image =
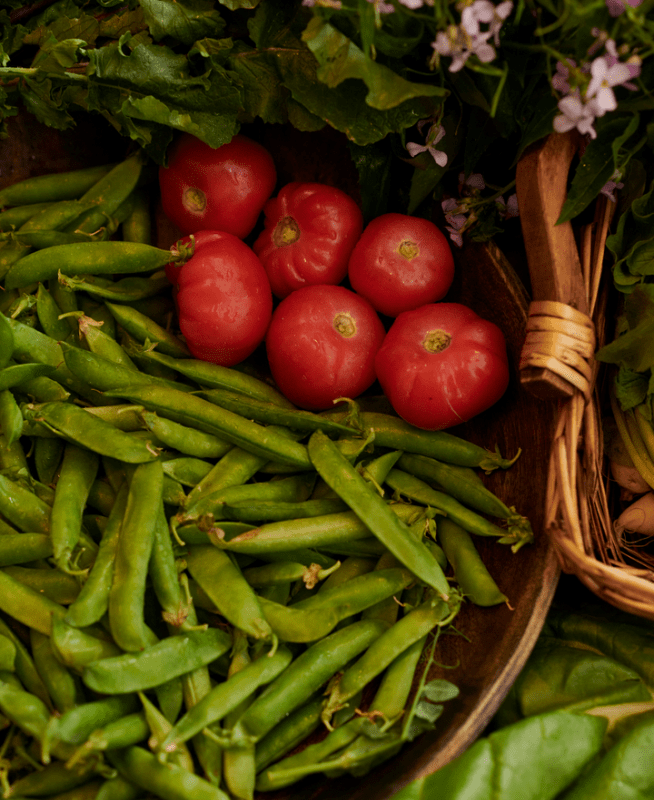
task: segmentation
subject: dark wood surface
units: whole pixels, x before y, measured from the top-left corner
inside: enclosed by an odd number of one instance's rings
[[[522,449],[522,454],[511,469],[487,476],[488,485],[510,505],[531,519],[537,540],[516,554],[492,541],[475,539],[483,558],[511,605],[485,609],[466,604],[455,624],[461,636],[449,635],[440,638],[438,660],[448,667],[439,673],[460,687],[460,698],[449,702],[435,732],[418,738],[398,755],[362,779],[346,778],[330,781],[321,776],[306,779],[288,791],[263,795],[271,799],[313,800],[338,797],[344,800],[386,800],[414,778],[439,768],[467,748],[484,730],[528,657],[541,630],[560,575],[555,557],[542,528],[548,455],[556,413],[555,403],[537,399],[519,384],[518,361],[524,335],[529,297],[513,268],[494,245],[470,244],[455,252],[458,273],[447,299],[462,301],[499,326],[506,336],[511,365],[511,384],[501,402],[466,425],[453,430],[493,450],[497,445],[506,457]],[[61,134],[36,124],[32,116],[9,120],[9,138],[0,141],[0,187],[27,176],[102,163],[123,157],[131,146],[96,118],[81,118],[79,128]],[[307,148],[297,147],[298,134],[287,136],[282,129],[271,131],[267,143],[278,160],[281,180],[320,180],[352,189],[356,182],[344,141],[329,130],[306,139]],[[166,246],[175,233],[162,228],[160,243]]]

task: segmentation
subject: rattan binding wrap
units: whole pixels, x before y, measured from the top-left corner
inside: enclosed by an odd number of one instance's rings
[[[534,320],[529,323],[523,358],[526,363],[550,366],[556,360],[554,371],[561,375],[568,374],[575,390],[571,398],[560,401],[558,420],[550,451],[545,520],[546,531],[553,543],[563,571],[575,575],[595,594],[616,607],[639,616],[654,620],[654,570],[636,565],[614,532],[609,503],[612,487],[603,455],[602,414],[606,413],[600,367],[588,350],[589,343],[598,348],[604,340],[606,294],[610,289],[610,276],[602,273],[606,238],[614,204],[601,195],[597,202],[594,222],[581,230],[579,246],[589,317],[569,307],[537,305]],[[559,332],[550,351],[533,354],[533,332],[544,328]],[[550,312],[550,320],[545,323],[537,318]],[[591,329],[582,345],[583,328]]]

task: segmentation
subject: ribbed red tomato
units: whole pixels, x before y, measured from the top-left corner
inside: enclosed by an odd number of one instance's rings
[[[221,230],[243,239],[253,230],[265,203],[272,193],[276,183],[276,168],[271,155],[261,144],[243,135],[237,135],[229,142],[215,149],[186,132],[178,138],[168,154],[167,166],[160,167],[159,174],[162,207],[165,214],[185,235],[202,230]]]
[[[349,257],[362,231],[363,219],[358,205],[349,195],[337,188],[319,183],[292,182],[284,186],[275,198],[268,201],[264,208],[264,228],[252,247],[260,257],[268,275],[274,296],[281,298],[304,286],[322,284],[340,284],[346,276]]]
[[[505,339],[500,329],[494,324],[481,318],[469,307],[456,303],[434,303],[400,314],[392,324],[375,359],[376,374],[385,393],[398,415],[411,424],[427,430],[445,429],[468,420],[496,403],[508,388],[509,372]]]
[[[355,398],[369,387],[375,380],[374,359],[384,337],[384,328],[377,314],[367,301],[345,287],[330,285],[307,286],[291,293],[275,308],[266,338],[266,350],[272,375],[282,393],[297,406],[310,410],[319,410],[331,407],[334,400],[340,397]]]
[[[193,235],[194,245],[192,254],[176,275],[177,290],[175,297],[181,331],[191,352],[197,358],[226,366],[233,366],[251,354],[264,339],[272,313],[272,294],[267,276],[256,254],[236,236],[225,232],[201,231]]]
[[[397,213],[388,213],[375,218],[366,226],[349,259],[348,274],[350,284],[355,291],[365,297],[378,312],[387,316],[395,317],[402,312],[442,299],[449,289],[454,277],[454,261],[449,244],[445,236],[435,224],[425,219]]]

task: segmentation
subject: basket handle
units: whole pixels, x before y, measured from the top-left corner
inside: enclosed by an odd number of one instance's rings
[[[517,165],[516,188],[532,290],[527,332],[520,359],[520,381],[530,392],[544,399],[569,398],[578,390],[589,397],[592,373],[589,363],[595,348],[594,324],[588,315],[588,302],[577,245],[571,223],[567,222],[556,225],[566,197],[569,171],[580,140],[576,130],[566,134],[553,133],[523,155]]]

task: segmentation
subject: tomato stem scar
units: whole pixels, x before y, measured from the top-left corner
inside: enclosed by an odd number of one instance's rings
[[[339,313],[334,318],[332,324],[336,331],[346,338],[350,338],[356,334],[357,330],[355,321],[349,313]]]
[[[411,260],[419,255],[420,250],[418,244],[410,240],[403,240],[398,246],[397,251],[401,256],[407,260]]]
[[[196,187],[188,187],[183,194],[183,206],[189,211],[195,213],[202,212],[206,207],[207,202],[205,193]]]
[[[451,342],[451,335],[440,329],[436,329],[427,332],[423,341],[422,344],[426,351],[430,353],[436,353],[441,352],[449,346]]]
[[[297,221],[291,216],[286,216],[277,223],[272,236],[274,244],[278,247],[290,245],[299,240],[301,232]]]

